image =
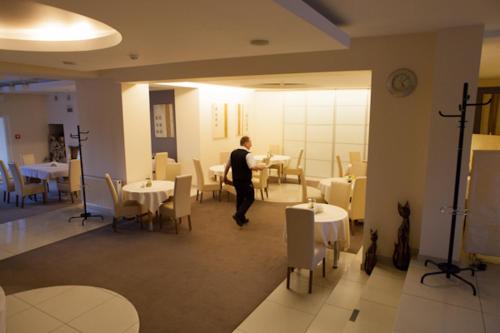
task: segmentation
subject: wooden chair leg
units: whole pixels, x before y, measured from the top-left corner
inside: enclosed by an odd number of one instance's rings
[[[265,188],[266,197],[269,198],[268,189],[268,187]]]
[[[324,278],[326,275],[326,258],[324,257],[322,261],[322,274]]]
[[[175,230],[176,234],[178,234],[178,230],[177,219],[174,218]]]
[[[25,199],[24,195],[21,199],[21,208],[24,208],[24,197]]]
[[[8,192],[7,195],[7,203],[10,203],[10,192]]]
[[[198,202],[202,203],[203,199],[203,191],[201,191],[200,196],[200,201]]]
[[[72,204],[73,202],[74,204],[74,199],[72,191],[70,194]]]
[[[287,280],[286,285],[287,289],[290,289],[290,279],[291,271],[291,267],[287,267]]]
[[[313,270],[310,270],[309,279],[309,292],[311,295],[312,291],[312,287],[313,275]]]
[[[117,218],[115,217],[113,217],[112,227],[114,232],[118,231],[117,230]]]
[[[19,197],[16,193],[16,207],[19,207]]]
[[[6,197],[7,193],[8,192],[4,191],[3,196],[3,201],[6,202]]]
[[[349,223],[350,233],[352,235],[354,235],[354,221],[351,219],[349,219]]]
[[[189,231],[191,231],[192,230],[191,217],[190,215],[187,216],[188,218]]]
[[[199,190],[197,190],[196,195],[196,201],[200,200],[199,199]]]
[[[260,191],[261,195],[261,198],[264,202],[264,197],[263,190],[261,187]]]
[[[61,201],[61,191],[58,191],[58,200]]]

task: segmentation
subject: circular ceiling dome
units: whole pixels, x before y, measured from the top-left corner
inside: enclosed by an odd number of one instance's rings
[[[7,50],[53,52],[86,51],[112,47],[120,43],[122,39],[121,33],[111,27],[99,21],[76,13],[50,6],[33,2],[21,1],[0,1],[0,49]]]

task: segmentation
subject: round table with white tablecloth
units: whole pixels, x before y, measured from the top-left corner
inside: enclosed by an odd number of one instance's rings
[[[331,183],[334,182],[344,182],[342,183],[353,182],[347,177],[333,177],[331,178],[325,178],[320,180],[318,187],[321,193],[325,199],[326,201],[330,197],[330,193]]]
[[[209,174],[212,176],[223,177],[225,169],[225,165],[223,164],[217,164],[219,165],[214,165],[209,168]]]
[[[34,164],[28,165],[24,165],[19,168],[23,176],[32,178],[36,178],[47,181],[51,179],[61,178],[64,177],[68,177],[69,171],[69,163],[49,162],[47,163]]]
[[[282,165],[286,164],[290,161],[291,157],[286,155],[272,155],[270,159],[270,164],[273,165]],[[256,162],[262,162],[266,157],[267,159],[267,155],[254,155],[254,158]]]
[[[344,248],[348,248],[350,244],[349,219],[347,211],[340,207],[332,205],[319,203],[315,203],[315,207],[319,207],[319,211],[314,213],[314,218],[316,233],[321,235],[321,241],[328,247],[332,247],[334,251],[334,267],[337,266],[340,248],[340,242],[342,242]],[[310,209],[308,203],[304,203],[293,206],[295,208]]]
[[[163,202],[173,195],[174,191],[174,182],[170,181],[157,180],[153,180],[150,187],[146,187],[146,181],[141,181],[128,184],[122,187],[123,196],[125,200],[134,200],[147,207],[152,214],[156,213]]]

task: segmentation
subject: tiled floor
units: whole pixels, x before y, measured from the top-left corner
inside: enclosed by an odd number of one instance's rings
[[[339,269],[334,270],[328,267],[326,279],[321,277],[321,267],[315,271],[312,294],[307,294],[308,278],[308,272],[302,271],[294,272],[291,280],[291,289],[287,290],[284,280],[241,324],[235,331],[241,333],[290,332],[324,333],[349,332],[392,332],[397,306],[404,279],[404,273],[397,272],[393,269],[377,268],[370,278],[360,270],[361,256],[361,250],[358,255],[342,252]],[[359,314],[355,322],[349,320],[354,309],[360,309]]]
[[[470,287],[453,278],[448,281],[443,275],[428,277],[425,281],[425,285],[420,283],[421,275],[427,272],[435,271],[434,267],[425,267],[420,261],[412,261],[404,286],[397,317],[395,331],[403,333],[424,332],[428,333],[467,332],[496,333],[500,332],[500,265],[490,264],[486,271],[476,273],[475,277],[471,277],[469,273],[462,273],[463,277],[475,283],[478,289],[478,296],[473,296]]]
[[[68,217],[79,215],[83,209],[77,206],[72,206],[64,209],[51,211],[43,214],[31,216],[26,218],[12,221],[6,223],[0,224],[0,260],[70,237],[101,227],[110,223],[109,218],[102,221],[99,219],[89,219],[83,227],[78,219],[68,224]]]
[[[47,332],[70,333],[84,332],[93,333],[139,333],[139,318],[134,306],[124,297],[106,289],[84,286],[56,286],[31,290],[7,296],[7,333],[43,333]]]

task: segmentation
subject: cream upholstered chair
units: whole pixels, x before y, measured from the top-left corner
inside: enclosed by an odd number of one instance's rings
[[[312,293],[312,287],[313,271],[321,261],[323,265],[323,278],[325,275],[325,255],[326,253],[324,244],[315,241],[314,230],[314,211],[307,209],[292,208],[286,208],[287,256],[288,263],[287,276],[287,289],[290,289],[290,275],[294,268],[309,269],[309,293]]]
[[[224,164],[224,165],[228,162],[231,152],[230,152],[224,151],[226,152],[220,152],[219,156],[219,160],[220,164]]]
[[[272,169],[277,170],[278,180],[280,181],[282,176],[283,166],[282,164],[277,164],[269,166],[270,170],[270,174]],[[273,155],[280,155],[281,153],[281,147],[280,145],[272,144],[270,145],[269,146],[269,152]]]
[[[365,162],[352,162],[351,165],[349,172],[350,175],[356,177],[365,177],[367,174],[367,163]]]
[[[10,163],[9,167],[14,180],[15,185],[16,201],[16,207],[19,203],[19,198],[21,198],[21,208],[24,208],[24,198],[27,196],[35,196],[39,193],[43,195],[43,200],[45,203],[47,194],[45,184],[41,183],[25,183],[24,177],[22,176],[19,168],[17,163]]]
[[[190,232],[192,230],[191,219],[191,197],[190,193],[191,191],[192,175],[183,175],[175,177],[175,183],[173,200],[167,202],[160,206],[160,229],[162,226],[162,217],[166,216],[174,220],[175,228],[177,234],[178,232],[178,225],[177,220],[179,220],[179,224],[182,223],[182,217],[187,216],[189,228]]]
[[[309,196],[308,191],[307,183],[306,178],[304,173],[303,173],[299,176],[300,178],[300,182],[302,190],[302,202],[307,203],[309,198],[313,198],[316,202],[321,203],[325,203],[325,200],[320,196]]]
[[[124,201],[120,198],[111,178],[107,172],[105,175],[105,179],[113,201],[113,222],[112,226],[114,231],[118,230],[117,229],[117,225],[119,220],[124,219],[132,219],[134,218],[140,222],[141,222],[141,229],[142,227],[142,220],[139,219],[144,215],[148,213],[146,207],[142,205],[138,202],[134,200],[128,200]]]
[[[352,187],[352,184],[347,182],[340,182],[332,181],[330,189],[330,195],[327,199],[328,203],[342,208],[349,212],[350,208],[350,203]],[[350,227],[351,233],[353,233],[352,222],[350,220]]]
[[[22,158],[23,165],[28,165],[35,164],[35,158],[34,154],[30,153],[29,154],[25,154],[21,155],[21,160]]]
[[[336,155],[336,159],[338,170],[339,177],[344,177],[344,170],[341,158],[339,155]]]
[[[165,180],[171,181],[175,181],[176,177],[180,175],[181,173],[181,164],[176,162],[172,163],[170,163],[166,164],[165,169]]]
[[[198,159],[193,159],[197,176],[197,192],[196,199],[201,203],[203,199],[203,192],[208,191],[212,191],[214,198],[217,191],[220,196],[221,187],[220,183],[210,180],[205,179],[201,163]]]
[[[297,160],[296,168],[292,168],[289,166],[284,167],[283,174],[284,174],[285,182],[287,178],[287,175],[295,175],[299,178],[298,179],[300,185],[300,176],[303,172],[303,169],[301,165],[303,156],[303,149],[301,149]]]
[[[268,192],[268,188],[269,168],[267,167],[258,172],[257,177],[253,177],[252,180],[253,185],[255,190],[260,190],[261,195],[261,199],[264,200],[264,190],[266,194],[266,197],[269,197]]]
[[[355,179],[353,188],[351,201],[349,213],[349,217],[351,221],[364,220],[365,216],[366,191],[367,177],[360,177]]]
[[[359,162],[361,162],[361,153],[358,151],[354,151],[356,152],[349,152],[350,163]]]
[[[168,163],[168,152],[159,152],[155,154],[155,179],[158,180],[166,180],[166,166]]]
[[[10,193],[15,191],[15,185],[14,181],[10,176],[4,162],[0,159],[0,168],[1,178],[2,182],[0,183],[0,187],[3,191],[4,192],[3,201],[6,202],[10,203]]]
[[[58,190],[59,200],[61,200],[61,193],[69,193],[71,198],[72,203],[74,203],[74,199],[73,194],[77,197],[81,189],[81,169],[80,160],[76,159],[72,159],[69,163],[69,177],[66,179],[59,179],[57,182],[57,186]]]

